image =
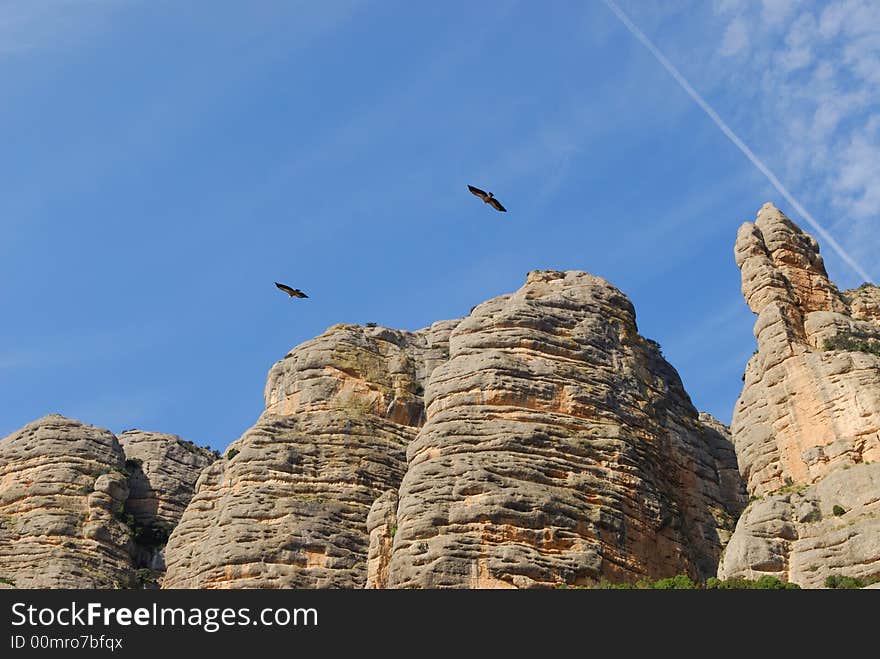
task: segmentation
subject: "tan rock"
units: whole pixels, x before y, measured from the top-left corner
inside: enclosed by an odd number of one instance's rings
[[[230,446],[225,459],[206,468],[166,550],[167,574],[163,585],[168,588],[389,587],[528,587],[590,582],[603,576],[622,579],[666,576],[685,570],[696,576],[713,575],[721,548],[745,499],[727,429],[710,417],[697,415],[676,374],[651,343],[638,336],[631,303],[607,282],[583,273],[533,272],[522,290],[478,305],[465,321],[442,321],[416,333],[341,324],[296,348],[270,370],[265,391],[266,410],[255,426]]]
[[[880,356],[851,346],[880,344],[880,324],[877,313],[880,289],[868,286],[841,294],[828,279],[815,241],[769,203],[762,208],[755,223],[742,225],[738,235],[734,256],[741,269],[743,297],[758,316],[754,331],[759,348],[746,367],[744,388],[735,408],[731,429],[741,470],[750,495],[761,500],[752,504],[741,518],[718,575],[729,576],[769,573],[809,586],[818,586],[831,569],[851,569],[855,573],[880,572],[880,559],[863,539],[869,536],[876,510],[868,504],[846,540],[825,513],[830,484],[852,482],[853,492],[870,491],[873,482],[859,466],[880,460]],[[803,520],[799,511],[809,501],[816,503],[824,521]],[[832,560],[830,547],[838,546],[839,553]]]
[[[737,576],[755,579],[768,574],[810,588],[822,587],[828,575],[838,575],[865,578],[877,577],[880,570],[880,462],[834,470],[813,485],[796,485],[776,494],[769,494],[751,503],[741,517],[719,567],[719,579]]]
[[[673,369],[661,356],[656,346],[638,335],[632,305],[621,292],[600,278],[578,272],[533,271],[520,291],[481,304],[451,332],[449,361],[433,370],[426,388],[427,422],[407,450],[408,468],[400,489],[395,522],[384,505],[372,509],[376,569],[370,585],[393,587],[521,588],[593,583],[603,577],[619,582],[686,572],[697,578],[714,574],[722,544],[744,502],[732,451],[722,424],[698,416]],[[382,579],[390,523],[396,523],[386,581]]]
[[[391,557],[394,537],[397,530],[397,519],[396,514],[398,503],[397,490],[389,490],[384,493],[373,503],[367,518],[367,531],[369,535],[369,541],[366,589],[386,588],[388,583],[388,567]]]
[[[133,578],[129,529],[121,519],[124,502],[128,494],[127,478],[124,472],[124,454],[115,436],[108,431],[56,415],[48,415],[0,440],[0,575],[5,585],[20,588],[112,588],[129,586]]]
[[[430,369],[445,357],[449,323],[439,323],[418,333],[347,325],[336,325],[320,336],[297,347],[270,370],[265,391],[266,411],[254,426],[230,446],[225,458],[207,468],[198,482],[195,495],[166,547],[167,574],[163,586],[173,588],[363,587],[366,583],[369,542],[366,520],[373,502],[385,491],[397,488],[406,467],[405,450],[424,418],[423,383]]]

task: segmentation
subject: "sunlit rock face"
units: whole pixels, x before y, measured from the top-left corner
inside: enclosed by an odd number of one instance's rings
[[[341,324],[294,349],[271,369],[265,389],[266,410],[255,425],[229,446],[224,458],[207,469],[196,487],[196,494],[165,551],[168,570],[163,586],[171,588],[256,588],[329,587],[360,588],[366,584],[369,537],[365,526],[371,505],[385,490],[397,488],[406,469],[406,446],[415,436],[424,419],[423,391],[430,371],[446,358],[448,334],[455,322],[440,322],[417,333]]]
[[[666,576],[685,571],[697,578],[713,574],[721,551],[745,498],[726,427],[694,409],[675,372],[653,343],[638,336],[632,304],[612,285],[585,272],[532,272],[521,290],[480,304],[464,320],[442,321],[416,333],[341,324],[296,348],[270,370],[265,393],[266,410],[254,426],[230,446],[224,458],[204,470],[193,498],[167,546],[165,588],[402,587],[537,587]]]
[[[535,271],[517,292],[486,301],[455,327],[449,339],[450,359],[432,372],[425,391],[426,423],[407,448],[407,469],[397,497],[387,493],[374,509],[369,524],[373,533],[370,584],[375,587],[524,588],[593,583],[604,577],[614,581],[632,581],[644,576],[655,578],[686,572],[697,578],[714,574],[718,556],[745,499],[725,427],[695,410],[673,368],[663,359],[656,345],[638,335],[633,307],[626,297],[606,281],[582,272]]]
[[[125,456],[116,437],[109,431],[57,415],[47,415],[0,440],[0,576],[4,586],[20,588],[108,588],[129,587],[133,577],[130,531],[119,515],[128,495],[128,480],[124,470]]]
[[[0,440],[0,586],[22,588],[148,588],[160,585],[164,570],[163,547],[192,495],[194,485],[202,469],[215,459],[211,452],[171,435],[132,430],[117,437],[109,431],[58,415],[47,415]]]
[[[740,521],[719,569],[719,575],[756,577],[767,573],[807,586],[820,586],[828,575],[873,576],[880,573],[880,463],[880,289],[869,285],[841,293],[827,277],[817,242],[770,203],[760,209],[756,221],[740,227],[734,255],[741,270],[743,296],[757,316],[754,331],[759,348],[746,366],[743,391],[736,405],[731,429],[741,471],[753,501]]]

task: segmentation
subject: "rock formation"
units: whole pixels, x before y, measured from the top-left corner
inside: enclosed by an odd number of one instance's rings
[[[731,428],[740,468],[752,501],[739,522],[719,568],[719,577],[771,575],[806,586],[820,586],[830,573],[864,578],[880,575],[880,361],[880,289],[869,285],[841,293],[828,279],[817,243],[770,203],[760,209],[756,222],[740,227],[734,255],[742,273],[742,294],[757,316],[754,331],[759,348],[746,366],[743,391],[736,405]]]
[[[173,436],[135,431],[121,435],[122,444],[110,431],[51,414],[0,440],[0,585],[19,588],[136,588],[161,578],[161,548],[191,496],[199,471],[209,460],[210,453]]]
[[[270,370],[265,393],[266,409],[254,427],[230,445],[225,458],[207,469],[198,483],[196,494],[171,538],[166,553],[168,572],[163,586],[173,588],[210,588],[364,587],[368,546],[366,522],[371,503],[385,491],[398,487],[406,467],[406,447],[424,420],[422,396],[429,371],[446,358],[446,342],[453,323],[438,323],[417,333],[341,324],[294,349]]]
[[[638,336],[631,302],[607,282],[583,273],[533,272],[522,290],[479,305],[464,321],[443,321],[416,333],[343,325],[297,347],[269,371],[265,410],[256,425],[231,445],[225,459],[204,470],[192,501],[168,543],[165,587],[533,587],[671,575],[684,570],[696,577],[713,575],[721,549],[745,500],[732,449],[722,424],[698,416],[675,373],[652,343]]]
[[[128,494],[128,484],[124,469],[125,456],[115,436],[110,432],[56,415],[49,415],[29,424],[0,441],[0,576],[5,584],[20,588],[115,588],[129,584],[132,574],[129,550],[130,532],[121,519],[124,502]]]
[[[387,559],[388,532],[374,536],[371,585],[392,587],[514,588],[593,583],[604,577],[616,582],[687,572],[698,578],[713,574],[721,548],[744,501],[733,454],[720,423],[701,421],[673,368],[663,359],[656,345],[638,335],[633,307],[621,292],[603,280],[581,272],[532,271],[521,290],[481,304],[451,332],[449,360],[433,371],[426,387],[427,422],[407,450],[408,468],[400,488],[396,517],[381,500],[371,515],[372,532],[390,526],[394,533]]]

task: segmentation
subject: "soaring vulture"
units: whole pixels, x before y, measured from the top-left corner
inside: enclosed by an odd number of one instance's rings
[[[490,204],[495,209],[502,212],[506,212],[506,208],[494,197],[493,193],[484,191],[471,185],[467,185],[469,191],[476,196],[480,197],[484,203]]]
[[[291,298],[295,297],[300,298],[308,298],[309,296],[305,294],[305,293],[298,289],[294,289],[284,284],[279,283],[275,281],[275,286],[281,290],[287,293]]]

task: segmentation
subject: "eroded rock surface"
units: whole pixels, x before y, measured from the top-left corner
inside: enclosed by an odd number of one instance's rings
[[[407,450],[408,468],[400,488],[396,516],[384,501],[372,510],[370,527],[373,534],[371,584],[375,587],[514,588],[593,583],[603,577],[616,581],[631,581],[644,576],[655,578],[687,572],[698,578],[713,574],[721,548],[744,501],[733,454],[722,425],[699,417],[673,368],[662,358],[656,345],[638,336],[633,307],[622,293],[602,279],[580,272],[535,271],[519,291],[480,304],[452,332],[449,342],[450,360],[433,370],[426,386],[427,422]],[[391,526],[391,557],[386,558]]]
[[[47,415],[0,440],[0,577],[4,585],[19,588],[117,588],[131,585],[133,575],[130,553],[130,531],[120,518],[128,492],[128,484],[124,469],[125,456],[116,438],[111,432],[56,415]]]
[[[880,575],[880,540],[877,501],[880,497],[876,474],[880,457],[880,354],[880,289],[869,285],[841,293],[828,278],[816,242],[770,203],[760,209],[756,222],[741,226],[734,254],[742,273],[742,291],[750,307],[758,315],[754,330],[759,348],[746,367],[744,389],[737,403],[731,428],[740,468],[753,501],[741,519],[719,570],[719,577],[769,574],[807,586],[819,586],[830,573],[858,576]],[[848,511],[839,517],[830,513],[836,504]]]
[[[481,304],[463,321],[442,321],[416,333],[342,324],[294,349],[270,370],[265,393],[266,410],[255,426],[230,446],[225,458],[207,468],[167,548],[165,587],[532,587],[666,576],[686,571],[698,578],[714,574],[718,556],[745,498],[725,426],[695,411],[677,375],[653,343],[638,336],[631,302],[609,283],[581,272],[532,272],[522,290]]]
[[[438,323],[417,333],[350,325],[333,326],[324,334],[295,348],[271,369],[265,390],[266,410],[257,423],[229,448],[224,459],[207,468],[198,484],[196,494],[170,541],[166,553],[168,569],[164,587],[204,588],[362,587],[366,584],[369,541],[366,522],[371,505],[384,492],[398,487],[406,467],[405,449],[424,419],[423,391],[429,371],[446,358],[446,342],[452,323]]]

